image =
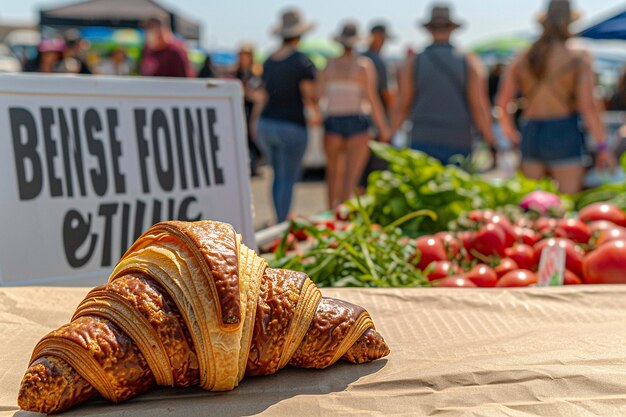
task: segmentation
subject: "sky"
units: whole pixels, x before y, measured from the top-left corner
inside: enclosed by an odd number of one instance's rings
[[[363,33],[374,21],[385,20],[397,39],[388,45],[387,53],[396,54],[410,46],[418,47],[428,42],[426,34],[417,24],[427,18],[432,1],[414,0],[322,0],[306,1],[262,0],[156,0],[161,4],[171,7],[187,16],[200,20],[203,25],[203,46],[211,50],[220,48],[231,49],[244,41],[251,41],[263,50],[268,50],[276,44],[276,39],[270,35],[270,28],[278,22],[279,12],[288,6],[297,6],[305,18],[316,23],[316,29],[308,35],[314,38],[326,38],[337,32],[341,23],[347,19],[358,21]],[[464,26],[454,34],[456,43],[465,47],[490,38],[502,35],[537,31],[536,17],[546,3],[544,0],[455,0],[447,2],[452,5],[452,13]],[[74,3],[74,0],[0,0],[0,22],[11,20],[26,21],[36,21],[39,9]],[[583,14],[581,25],[593,22],[613,11],[626,9],[626,0],[575,0],[572,5]]]

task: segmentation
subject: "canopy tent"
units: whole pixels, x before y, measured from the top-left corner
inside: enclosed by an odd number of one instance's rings
[[[152,0],[87,0],[82,2],[40,11],[40,27],[49,27],[62,30],[69,28],[76,28],[96,26],[112,28],[139,28],[142,21],[152,18],[157,18],[169,20],[172,30],[180,36],[189,40],[200,40],[200,25],[196,22],[180,15],[174,11],[167,9]]]
[[[595,24],[580,32],[579,36],[593,39],[616,40],[626,40],[626,9],[621,12],[600,22]]]

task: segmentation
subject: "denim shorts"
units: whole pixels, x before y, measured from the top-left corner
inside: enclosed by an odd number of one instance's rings
[[[552,166],[576,164],[583,164],[585,160],[585,138],[579,122],[579,114],[573,114],[567,117],[551,119],[527,119],[522,122],[522,130],[521,150],[523,162],[537,162]]]
[[[371,122],[369,117],[365,115],[349,115],[345,116],[330,116],[325,119],[324,124],[325,133],[330,133],[338,135],[345,139],[347,139],[354,135],[366,132],[371,128]]]

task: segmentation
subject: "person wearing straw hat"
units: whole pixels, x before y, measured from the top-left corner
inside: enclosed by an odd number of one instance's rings
[[[307,122],[304,111],[306,106],[311,116],[308,123],[317,124],[321,123],[315,92],[316,68],[308,57],[296,49],[302,35],[308,32],[314,27],[312,23],[305,21],[297,10],[291,9],[282,12],[281,21],[271,32],[282,40],[282,44],[264,63],[262,76],[263,86],[260,98],[255,105],[250,125],[252,137],[256,140],[262,152],[269,160],[274,172],[274,178],[272,186],[272,194],[277,220],[281,222],[287,219],[291,205],[293,188],[300,175],[303,156],[307,145]]]
[[[369,156],[368,142],[372,139],[370,114],[383,141],[389,141],[390,136],[381,101],[378,94],[376,70],[371,60],[356,54],[354,48],[360,40],[356,23],[347,22],[342,27],[338,35],[333,39],[343,46],[343,55],[329,61],[326,68],[320,75],[318,82],[319,93],[325,108],[325,127],[324,146],[327,160],[326,177],[328,192],[328,206],[332,209],[349,198],[357,186]]]
[[[593,92],[595,84],[591,55],[585,51],[571,49],[567,42],[570,37],[569,25],[580,16],[571,6],[568,0],[551,0],[546,11],[538,19],[543,28],[542,33],[529,49],[520,53],[508,68],[500,88],[498,102],[498,112],[504,134],[515,144],[519,143],[522,157],[522,171],[528,177],[537,179],[549,175],[557,181],[561,192],[574,193],[581,189],[585,170],[585,137],[579,122],[580,113],[596,145],[596,166],[601,169],[614,167],[615,162],[608,148],[607,137]],[[522,97],[523,117],[521,140],[509,110],[519,93]]]
[[[407,58],[400,72],[399,81],[400,97],[392,117],[392,130],[397,130],[408,116],[413,124],[410,139],[410,147],[425,152],[446,164],[453,155],[469,156],[472,150],[474,125],[488,143],[493,143],[490,108],[487,95],[485,71],[478,58],[471,54],[462,53],[450,43],[451,34],[462,25],[451,18],[449,6],[436,4],[432,9],[430,19],[420,24],[431,34],[433,43],[418,54]]]

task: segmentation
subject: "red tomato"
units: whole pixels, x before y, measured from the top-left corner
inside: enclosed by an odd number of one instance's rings
[[[606,220],[597,220],[589,223],[588,226],[589,230],[593,233],[595,233],[602,230],[612,229],[621,226],[618,226],[614,223],[610,221]]]
[[[575,274],[571,271],[570,270],[566,270],[564,276],[564,285],[577,285],[582,284],[582,280]]]
[[[298,241],[302,241],[307,239],[308,237],[307,233],[306,232],[306,227],[303,227],[297,230],[295,226],[291,226],[290,233],[292,233]]]
[[[557,222],[557,226],[555,230],[555,235],[558,237],[565,237],[570,239],[578,243],[584,244],[588,244],[591,234],[586,224],[580,220],[576,219],[562,219]]]
[[[470,252],[472,246],[471,245],[475,235],[475,232],[471,231],[462,231],[457,233],[457,237],[462,244],[466,254],[468,260],[472,260],[474,258],[473,257]]]
[[[487,265],[483,264],[476,264],[470,271],[465,274],[465,277],[479,287],[494,287],[497,281],[498,277],[496,273],[492,268]]]
[[[557,223],[557,219],[544,217],[540,217],[535,221],[534,225],[534,229],[541,232],[546,231],[550,231],[554,229],[556,227]]]
[[[432,282],[433,286],[440,287],[476,287],[476,285],[470,280],[465,277],[461,276],[450,276],[445,278],[436,280]]]
[[[474,238],[471,242],[471,248],[479,253],[487,256],[494,255],[501,257],[504,256],[504,252],[506,247],[506,241],[505,234],[502,228],[496,224],[490,223],[481,228],[475,235]]]
[[[537,277],[535,273],[531,271],[523,269],[517,269],[509,272],[500,278],[496,284],[496,287],[518,287],[527,286],[537,283]]]
[[[607,242],[615,240],[626,240],[626,228],[618,226],[615,226],[611,229],[601,230],[598,234],[598,236],[595,242],[597,248]]]
[[[585,257],[583,262],[584,280],[585,284],[626,284],[626,240],[614,240],[606,243],[590,253]]]
[[[420,257],[417,266],[420,269],[425,269],[432,262],[446,260],[446,252],[442,241],[438,237],[432,236],[423,236],[416,239],[416,244]]]
[[[516,226],[524,228],[532,228],[533,226],[533,221],[525,217],[521,217],[516,220],[515,225]]]
[[[344,221],[348,221],[350,216],[351,211],[349,207],[345,204],[341,204],[335,208],[335,217],[337,220]]]
[[[462,274],[462,269],[457,265],[449,261],[435,261],[428,265],[428,266],[424,271],[429,281],[440,279],[453,275]]]
[[[494,269],[494,270],[499,278],[511,271],[519,269],[519,267],[515,261],[510,258],[503,258],[500,262]]]
[[[489,221],[494,215],[495,214],[492,210],[486,209],[488,210],[473,210],[468,213],[468,219],[473,221],[476,222],[481,223]]]
[[[459,255],[460,251],[460,247],[461,243],[459,241],[451,232],[444,231],[433,235],[441,240],[445,248],[449,260],[450,259],[454,259]]]
[[[289,233],[287,236],[285,246],[285,250],[288,251],[293,250],[295,249],[297,240],[293,233]],[[276,252],[281,242],[282,238],[283,237],[277,237],[272,243],[270,250],[273,254],[274,253]]]
[[[582,221],[587,222],[599,220],[605,220],[610,221],[620,226],[626,226],[626,213],[618,207],[613,204],[605,202],[598,202],[585,207],[579,212],[579,216]]]
[[[566,268],[570,270],[579,276],[583,276],[583,272],[582,265],[585,254],[584,250],[574,242],[572,240],[565,238],[549,238],[547,239],[543,239],[534,246],[536,257],[536,261],[539,262],[542,250],[548,245],[553,245],[563,241],[565,246],[566,258]]]
[[[536,243],[541,240],[541,235],[533,229],[515,226],[514,231],[517,236],[517,240],[527,245],[533,246]]]
[[[517,235],[515,233],[514,228],[512,224],[508,218],[500,214],[494,214],[489,221],[489,222],[497,225],[501,227],[504,233],[505,239],[505,246],[508,247],[512,246],[517,239]]]
[[[520,269],[534,269],[537,263],[534,250],[532,247],[526,244],[518,244],[505,250],[505,255],[509,258],[516,262]]]

